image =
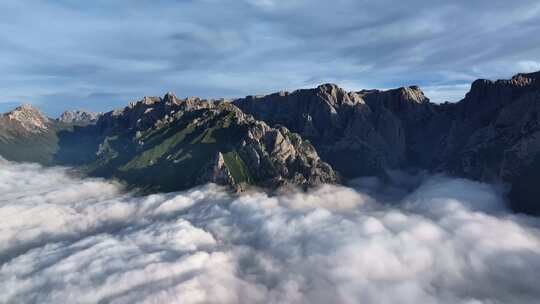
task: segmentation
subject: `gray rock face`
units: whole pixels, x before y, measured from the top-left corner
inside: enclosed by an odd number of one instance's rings
[[[512,205],[516,210],[540,215],[540,209],[538,183],[540,176],[540,72],[528,74],[519,74],[508,80],[491,81],[487,80],[478,80],[473,83],[471,90],[461,102],[440,110],[440,116],[453,117],[453,122],[449,124],[446,142],[438,146],[443,159],[436,169],[442,171],[449,171],[455,174],[486,181],[501,181],[509,183],[512,187],[510,194]]]
[[[509,183],[512,187],[511,196],[512,207],[519,211],[540,214],[540,191],[536,185],[540,177],[540,72],[527,74],[519,74],[508,80],[478,80],[473,83],[470,91],[463,100],[457,103],[437,105],[429,102],[420,89],[415,86],[385,91],[367,90],[356,92],[347,92],[334,85],[323,85],[315,89],[281,93],[260,97],[249,97],[233,101],[239,108],[272,125],[282,124],[311,141],[324,159],[346,177],[352,177],[375,174],[384,175],[385,169],[415,167],[484,181]]]
[[[245,112],[253,115],[258,119],[262,120],[272,125],[283,125],[313,142],[321,156],[331,162],[341,172],[346,175],[348,166],[343,166],[338,162],[332,159],[332,155],[343,154],[347,151],[349,156],[364,158],[363,155],[377,152],[369,150],[373,147],[365,143],[365,138],[370,136],[369,130],[364,130],[359,134],[348,134],[347,129],[356,119],[357,125],[365,125],[362,120],[364,111],[369,111],[364,101],[357,93],[347,92],[333,84],[326,84],[314,89],[300,90],[291,93],[283,92],[261,97],[248,96],[247,98],[236,100],[232,102]],[[346,137],[354,137],[349,140],[343,139]],[[341,140],[341,144],[336,144]]]
[[[378,174],[389,168],[398,166],[408,159],[407,131],[414,134],[414,128],[420,128],[419,121],[430,115],[432,106],[429,101],[417,87],[402,88],[389,91],[375,91],[348,92],[332,84],[324,84],[315,89],[296,91],[292,93],[285,92],[261,97],[249,97],[233,101],[239,108],[272,125],[277,124],[284,125],[311,141],[325,160],[346,177]]]
[[[205,173],[201,177],[199,180],[200,183],[212,182],[221,185],[237,185],[231,172],[227,166],[223,154],[219,151],[214,159],[207,168]]]
[[[438,141],[447,128],[443,120],[432,119],[436,116],[437,105],[430,103],[421,90],[415,86],[411,86],[385,91],[372,90],[359,92],[366,101],[373,113],[372,119],[375,123],[374,128],[386,142],[387,146],[390,150],[392,162],[386,162],[389,167],[430,167],[435,155],[434,143]]]
[[[290,132],[287,128],[279,126],[272,128],[265,123],[245,114],[232,104],[226,103],[217,103],[208,108],[196,109],[204,112],[208,110],[215,115],[224,115],[229,117],[228,121],[222,122],[230,125],[226,128],[240,127],[243,131],[236,140],[229,136],[229,148],[219,151],[201,175],[201,182],[212,182],[224,185],[231,185],[240,190],[250,184],[266,188],[274,189],[286,185],[309,187],[327,183],[336,183],[340,180],[331,166],[321,160],[313,146],[304,140],[297,134]],[[194,120],[196,125],[204,126],[207,122],[207,118]],[[195,111],[189,108],[188,112]]]
[[[321,160],[313,146],[304,140],[297,134],[290,132],[287,128],[283,127],[272,128],[262,122],[252,120],[253,124],[249,130],[247,137],[243,139],[238,153],[243,160],[244,158],[248,169],[256,180],[266,181],[261,185],[274,188],[281,185],[286,184],[309,187],[325,183],[336,183],[338,179],[337,175],[329,165]],[[254,119],[250,117],[248,121]]]
[[[64,111],[58,119],[58,121],[63,123],[70,124],[84,125],[87,124],[95,123],[102,114],[100,113],[91,112],[83,110],[77,110],[75,111]]]

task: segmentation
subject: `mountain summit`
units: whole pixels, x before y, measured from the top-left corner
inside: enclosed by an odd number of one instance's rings
[[[11,111],[0,116],[0,125],[1,123],[4,130],[10,129],[15,132],[17,131],[29,133],[38,133],[47,131],[49,120],[41,111],[29,104],[24,104]]]
[[[91,112],[84,110],[78,110],[74,111],[64,111],[58,119],[61,122],[69,124],[87,124],[91,123],[96,122],[99,117],[102,113],[97,113]]]

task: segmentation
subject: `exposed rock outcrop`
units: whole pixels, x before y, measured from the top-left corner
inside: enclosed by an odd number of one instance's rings
[[[231,172],[227,166],[223,155],[221,152],[217,152],[217,154],[214,160],[210,162],[209,166],[204,170],[206,171],[197,182],[201,183],[212,182],[221,185],[237,185],[237,184],[233,177]]]
[[[441,111],[441,116],[452,116],[453,120],[446,135],[447,141],[440,146],[441,157],[437,170],[486,181],[502,181],[511,184],[510,199],[514,208],[519,211],[540,214],[540,191],[537,186],[540,176],[540,72],[528,74],[519,74],[508,80],[491,81],[487,80],[478,80],[473,83],[470,91],[462,101]]]
[[[87,124],[95,123],[102,114],[100,113],[91,112],[83,110],[77,110],[75,111],[64,111],[58,119],[58,121],[63,123],[70,124],[84,125]]]
[[[15,134],[19,132],[22,133],[42,133],[47,131],[50,125],[50,121],[41,111],[29,104],[24,104],[7,113],[0,115],[0,125],[2,130],[7,130],[11,131]]]
[[[346,177],[354,177],[364,175],[375,175],[385,171],[385,169],[400,166],[408,159],[407,131],[414,133],[414,129],[422,127],[422,121],[428,118],[432,111],[430,102],[416,86],[387,91],[376,90],[356,92],[347,92],[333,84],[326,84],[314,89],[280,93],[257,98],[251,97],[235,100],[233,103],[246,112],[272,125],[277,124],[284,125],[313,142],[321,156]]]

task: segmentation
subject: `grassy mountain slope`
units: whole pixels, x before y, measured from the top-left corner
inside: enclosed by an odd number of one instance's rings
[[[163,98],[146,98],[123,109],[106,113],[95,124],[73,125],[41,117],[48,124],[37,132],[23,132],[23,127],[17,126],[19,134],[6,131],[14,128],[0,128],[0,155],[10,160],[21,161],[35,161],[43,164],[76,166],[89,175],[124,180],[128,185],[147,191],[172,191],[184,189],[207,182],[213,182],[241,188],[248,184],[272,188],[285,184],[305,186],[328,182],[336,182],[337,178],[330,166],[320,160],[314,148],[298,136],[294,136],[285,128],[273,128],[245,114],[232,104],[225,102],[212,103],[200,100],[180,100],[168,95]]]

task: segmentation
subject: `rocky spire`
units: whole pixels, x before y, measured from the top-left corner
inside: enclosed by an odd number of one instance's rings
[[[178,100],[174,93],[170,92],[168,92],[164,95],[163,100],[168,104],[177,104],[178,102]]]

